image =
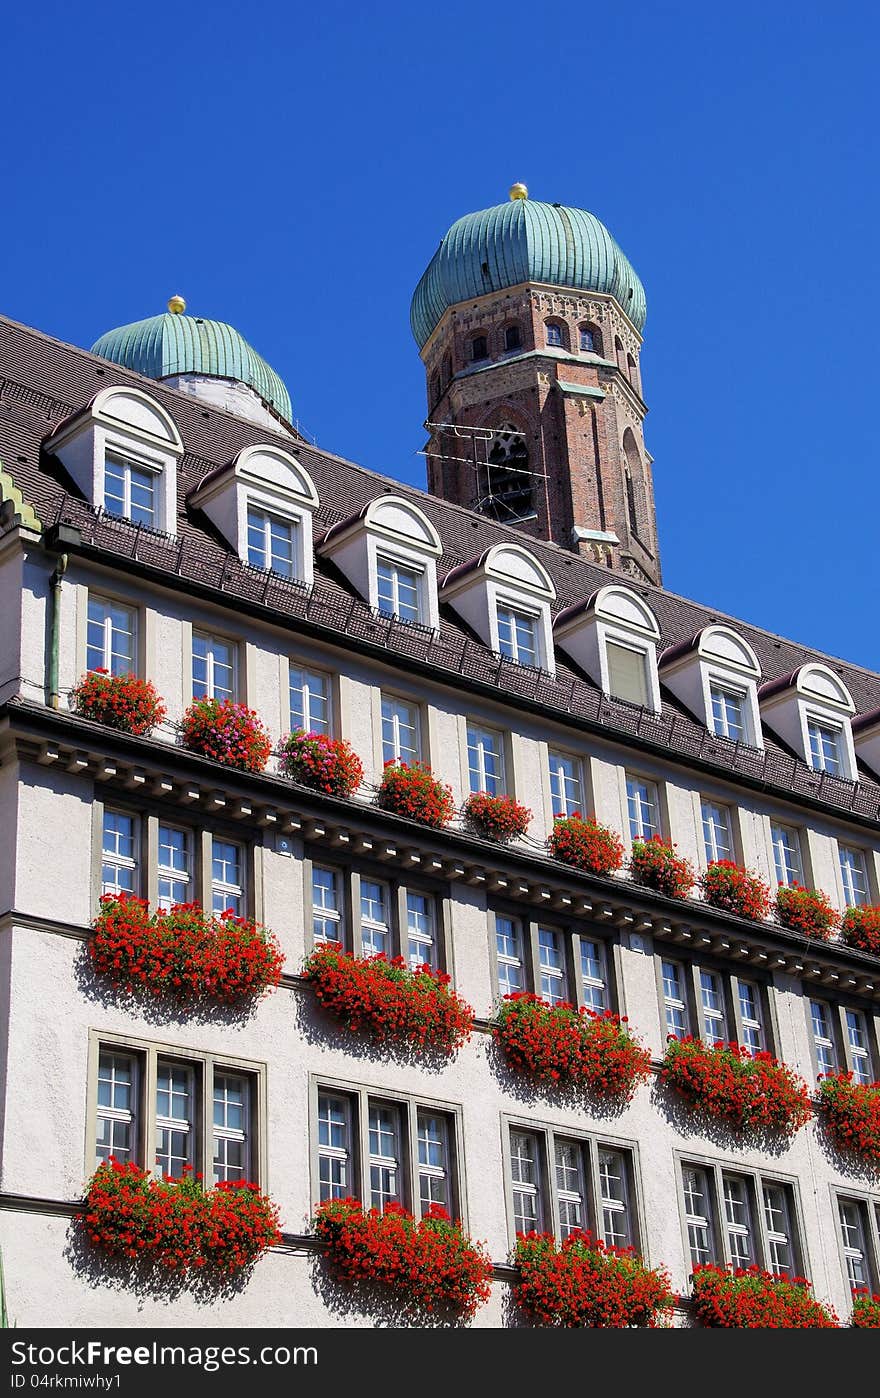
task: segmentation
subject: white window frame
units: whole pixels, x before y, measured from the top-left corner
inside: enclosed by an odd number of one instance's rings
[[[659,783],[650,778],[646,778],[626,770],[623,774],[625,789],[627,819],[626,824],[630,845],[634,840],[648,841],[654,834],[663,835],[663,824]],[[643,806],[650,808],[653,819],[652,827],[648,829],[643,820]],[[643,787],[645,791],[645,800],[632,788]],[[637,819],[633,815],[633,804],[636,803]]]
[[[771,819],[769,825],[772,866],[775,880],[779,886],[792,887],[795,883],[806,887],[806,875],[802,834],[798,827],[789,825],[782,821]],[[783,842],[777,835],[789,835],[794,837],[792,845],[797,858],[797,870],[793,877],[789,877],[790,870],[786,862],[782,870],[786,876],[784,880],[779,878],[780,869],[782,862],[777,852],[782,849]]]
[[[468,790],[471,794],[482,791],[500,795],[506,793],[506,758],[504,734],[499,730],[486,725],[479,721],[468,719],[466,723],[466,743]],[[487,749],[486,738],[491,739],[497,746],[495,753],[500,774],[492,780],[496,783],[495,789],[491,791],[486,780],[488,774],[485,759]],[[474,772],[483,784],[473,785]],[[472,766],[471,755],[472,748],[476,754],[475,766]],[[471,741],[472,733],[476,741]]]
[[[604,941],[597,937],[590,937],[582,930],[578,935],[578,947],[580,958],[577,974],[580,982],[584,1003],[588,1008],[600,1013],[610,1008],[610,1001],[607,961],[607,951]],[[598,974],[586,971],[584,964],[587,947],[594,947],[597,953],[595,959],[587,954],[586,959],[593,960],[598,967]],[[593,1000],[599,1001],[594,1005]]]
[[[319,1202],[350,1197],[352,1190],[351,1178],[353,1158],[352,1105],[350,1095],[320,1088],[317,1093],[316,1128],[315,1133],[317,1168],[317,1186],[316,1197]],[[329,1135],[336,1124],[328,1114],[325,1118],[321,1114],[322,1103],[341,1105],[345,1145],[334,1145],[331,1140],[321,1142],[321,1126],[326,1123]],[[326,1181],[327,1193],[324,1188],[325,1182],[321,1180],[321,1163],[325,1160],[331,1162],[330,1180]],[[338,1182],[333,1179],[332,1163],[339,1163],[342,1167],[343,1179]]]
[[[150,1172],[160,1177],[168,1172],[159,1164],[158,1133],[166,1130],[169,1134],[168,1157],[169,1166],[174,1159],[171,1138],[174,1133],[184,1136],[186,1140],[186,1155],[181,1168],[194,1167],[199,1108],[195,1070],[191,1063],[160,1054],[157,1063],[157,1075],[155,1089],[157,1100],[160,1089],[159,1076],[163,1069],[183,1071],[186,1079],[186,1092],[188,1103],[188,1115],[184,1119],[160,1114],[157,1101],[155,1107],[155,1120],[157,1136],[155,1150],[156,1154]],[[174,1097],[172,1078],[168,1093]]]
[[[687,988],[687,967],[681,962],[665,956],[661,958],[660,979],[663,992],[663,1004],[664,1010],[663,1019],[665,1036],[672,1035],[677,1038],[685,1037],[691,1033],[691,1016]],[[682,1015],[683,1023],[680,1034],[677,1028],[673,1030],[670,1026],[670,1013]],[[676,989],[681,993],[673,996],[668,991],[674,977],[667,978],[666,971],[667,966],[673,969]]]
[[[708,686],[709,696],[709,728],[717,736],[724,737],[733,742],[743,742],[750,745],[751,727],[749,705],[749,691],[746,685],[719,678],[710,673]],[[740,704],[740,734],[732,731],[725,700],[734,698]],[[721,697],[721,716],[715,714],[715,699],[716,693]]]
[[[282,727],[294,732],[300,730],[300,725],[294,723],[294,715],[291,695],[295,688],[299,689],[302,701],[303,725],[302,731],[323,733],[328,736],[333,736],[335,729],[334,681],[331,674],[316,667],[288,660],[287,667],[286,699],[285,712]],[[320,702],[326,705],[327,719],[319,718],[317,728],[313,720],[313,691],[316,698],[320,696]],[[294,676],[299,676],[302,680],[298,685],[294,684]],[[326,692],[321,694],[322,687]]]
[[[99,1046],[97,1066],[97,1099],[100,1095],[100,1085],[102,1081],[110,1081],[111,1095],[115,1098],[116,1076],[116,1064],[121,1061],[128,1064],[130,1074],[129,1089],[129,1108],[96,1102],[95,1162],[100,1163],[113,1155],[120,1163],[137,1162],[139,1155],[138,1126],[138,1107],[142,1090],[140,1076],[141,1065],[137,1055],[124,1051],[108,1044]],[[111,1123],[111,1144],[106,1156],[100,1153],[103,1148],[97,1140],[102,1121]],[[117,1124],[127,1127],[129,1143],[123,1155],[116,1143],[113,1127]],[[105,1058],[112,1060],[109,1079],[101,1077],[101,1064]]]
[[[221,1180],[247,1180],[252,1130],[252,1084],[249,1075],[215,1066],[211,1083],[212,1129],[214,1144],[213,1177],[215,1182]],[[219,1078],[239,1081],[243,1084],[242,1105],[243,1126],[239,1128],[216,1123],[217,1089]],[[243,1165],[239,1168],[225,1164],[222,1177],[218,1168],[218,1141],[242,1145]],[[224,1094],[224,1106],[229,1105]],[[230,1174],[230,1169],[236,1173]]]
[[[249,498],[247,503],[246,524],[246,540],[247,562],[253,567],[272,572],[289,581],[304,581],[304,553],[302,520],[299,514],[289,513],[253,499]],[[273,550],[272,524],[279,524],[290,530],[290,572],[276,565],[276,560],[281,561]],[[260,562],[252,556],[254,550],[251,541],[251,532],[258,522],[263,539],[259,551],[266,561]]]
[[[621,1237],[626,1241],[616,1245],[640,1247],[643,1213],[639,1179],[639,1151],[637,1142],[518,1117],[503,1117],[504,1175],[509,1240],[514,1243],[518,1229],[516,1195],[535,1200],[537,1219],[533,1226],[539,1231],[551,1232],[559,1241],[572,1231],[572,1225],[563,1222],[561,1203],[578,1201],[583,1219],[578,1226],[609,1243]],[[577,1164],[581,1194],[560,1183],[557,1171],[557,1145],[572,1146],[580,1153]],[[519,1136],[531,1140],[534,1156],[534,1176],[532,1180],[517,1180],[514,1169],[514,1142]],[[609,1177],[602,1157],[612,1156],[620,1167],[621,1192],[602,1187]],[[622,1230],[619,1226],[621,1216],[625,1222]]]
[[[495,951],[496,974],[495,981],[499,995],[503,995],[525,991],[527,982],[525,940],[522,922],[517,918],[504,914],[494,914],[493,919],[493,931]],[[498,946],[499,936],[504,936],[507,942],[507,931],[498,932],[498,923],[499,919],[512,928],[512,940],[519,954],[514,956],[507,952],[502,953]],[[509,968],[516,967],[519,973],[517,985],[512,985],[506,975],[503,983],[501,977],[501,967]]]
[[[845,1282],[852,1292],[867,1289],[871,1294],[880,1291],[880,1196],[834,1187],[832,1193],[836,1218],[836,1232],[842,1271]],[[845,1205],[857,1213],[856,1228],[858,1237],[857,1242],[848,1241],[849,1228],[844,1226],[842,1210]],[[856,1281],[851,1275],[850,1260],[859,1256],[863,1259],[866,1281]]]
[[[436,899],[430,894],[414,888],[407,888],[404,893],[404,897],[407,920],[406,932],[407,940],[406,957],[411,968],[426,964],[437,970],[439,965],[439,952]],[[414,925],[412,918],[415,914],[416,919],[425,918],[429,930],[425,932],[421,930],[421,925]],[[424,910],[413,909],[412,901],[416,899],[421,899],[424,905]],[[424,948],[426,953],[420,956],[414,952],[414,946]]]
[[[569,1002],[569,982],[571,973],[568,960],[567,936],[561,928],[539,923],[537,928],[538,938],[538,962],[539,988],[537,993],[551,1005]],[[544,953],[552,950],[554,959],[546,960]],[[552,943],[548,942],[547,938],[552,938]]]
[[[730,1178],[743,1183],[749,1216],[750,1240],[754,1262],[770,1271],[776,1271],[775,1250],[783,1244],[788,1247],[791,1259],[788,1275],[807,1275],[803,1225],[797,1180],[740,1163],[700,1156],[689,1151],[676,1151],[678,1182],[677,1189],[685,1246],[685,1254],[690,1269],[707,1261],[721,1265],[737,1265],[730,1243],[731,1233],[741,1234],[741,1226],[729,1224],[725,1200],[725,1181]],[[702,1176],[705,1192],[706,1210],[700,1215],[689,1209],[685,1180],[686,1171],[694,1171]],[[776,1232],[771,1228],[766,1193],[771,1190],[780,1190],[788,1233]],[[691,1229],[705,1229],[711,1255],[700,1257],[699,1264],[692,1256]]]
[[[192,698],[203,697],[210,699],[221,697],[229,697],[234,703],[238,698],[238,672],[239,668],[238,643],[224,636],[194,627],[192,633]],[[214,649],[219,646],[227,647],[230,655],[231,683],[229,694],[218,695],[215,682],[215,670],[217,663]],[[196,639],[206,643],[205,664],[206,668],[205,691],[203,696],[196,694],[195,664],[197,658],[195,649]]]
[[[807,735],[807,749],[809,765],[815,770],[827,773],[833,776],[847,777],[849,770],[844,732],[844,724],[842,720],[833,721],[823,715],[808,710],[805,716]],[[829,765],[829,757],[825,750],[825,739],[828,735],[832,738],[834,750],[833,765]]]
[[[337,941],[344,947],[346,942],[345,929],[344,881],[340,870],[331,866],[310,861],[309,865],[312,917],[312,934],[313,944],[317,946],[329,941]],[[335,907],[331,907],[323,902],[317,903],[315,896],[316,888],[324,885],[316,885],[315,876],[318,872],[331,875]],[[330,937],[316,932],[315,925],[318,921],[332,924],[336,934]]]
[[[371,876],[360,878],[360,897],[359,922],[361,941],[360,955],[371,956],[391,953],[394,935],[392,916],[392,897],[390,883]],[[365,888],[366,885],[374,886],[380,890],[380,901],[384,916],[379,918],[364,913]]]
[[[85,629],[85,670],[105,669],[111,674],[121,675],[131,673],[138,674],[140,670],[139,660],[138,631],[139,614],[137,608],[126,603],[120,602],[89,589],[86,602]],[[127,633],[119,629],[117,634],[130,636],[131,664],[128,670],[113,667],[113,637],[117,630],[113,623],[113,611],[127,613],[131,628]],[[90,626],[100,626],[102,630],[101,665],[91,665],[88,651],[98,649],[89,643],[89,630]],[[104,608],[104,617],[92,618],[91,614],[93,603],[96,610]]]
[[[242,916],[246,915],[246,877],[247,873],[245,848],[244,843],[212,834],[210,851],[211,865],[211,879],[212,909],[218,896],[228,896],[230,900],[221,908],[215,908],[217,916],[238,901],[238,915]],[[238,862],[240,878],[238,882],[223,878],[216,878],[214,872],[215,848],[218,843],[235,849],[238,853]]]
[[[867,851],[863,848],[838,841],[838,865],[842,894],[842,904],[844,908],[870,905],[872,901],[872,888]],[[853,876],[853,866],[860,867],[862,890],[856,889],[856,880]],[[854,856],[848,861],[844,856]]]
[[[498,653],[524,666],[546,670],[544,642],[541,611],[502,594],[496,588],[495,603],[495,620],[498,639]],[[531,655],[521,651],[516,621],[527,621],[531,630]],[[502,617],[508,619],[505,629],[509,629],[509,641],[502,638]]]
[[[167,910],[174,904],[198,901],[194,896],[195,890],[194,865],[194,844],[193,831],[186,827],[177,826],[165,820],[159,820],[157,832],[157,907]],[[163,864],[162,859],[163,840],[161,835],[164,830],[183,836],[183,851],[186,867],[181,871],[172,864]],[[161,885],[163,881],[170,884],[184,884],[184,889],[182,898],[174,898],[161,892]]]
[[[731,1037],[727,1020],[726,989],[723,978],[719,972],[703,967],[697,967],[697,974],[700,993],[699,1009],[700,1013],[701,1033],[703,1040],[711,1046],[717,1042],[728,1043]],[[715,997],[720,1003],[720,1007],[711,1003],[710,997]]]
[[[700,796],[700,809],[703,852],[706,865],[723,860],[736,861],[736,847],[734,839],[732,811],[730,806],[713,798]],[[727,849],[722,851],[718,838],[719,823],[713,819],[716,814],[720,814],[727,840]]]
[[[560,815],[566,816],[576,813],[585,816],[587,808],[584,766],[582,761],[578,756],[558,748],[548,747],[547,758],[550,801],[550,814],[552,819]],[[571,764],[573,776],[566,776],[562,768],[563,763]],[[577,800],[570,799],[568,793],[569,784],[576,789]],[[554,780],[557,789],[554,793]]]
[[[137,815],[129,811],[105,804],[102,811],[101,824],[101,864],[100,885],[102,893],[112,893],[129,892],[139,897],[142,886],[141,847],[141,830],[140,821]],[[133,855],[124,855],[119,853],[119,842],[117,838],[111,846],[107,845],[107,817],[121,817],[131,822],[132,831],[131,835]],[[130,871],[132,889],[119,888],[118,878],[112,886],[104,880],[104,868]]]
[[[102,509],[108,515],[127,520],[154,530],[160,528],[159,519],[161,507],[161,486],[162,468],[157,462],[140,460],[116,450],[108,450],[105,454],[104,463]],[[132,473],[138,473],[149,482],[152,506],[149,520],[134,520],[132,516]],[[121,469],[122,499],[122,509],[119,513],[108,506],[108,475],[110,466]]]
[[[634,704],[638,707],[658,710],[659,705],[652,703],[652,675],[651,671],[653,648],[649,643],[639,643],[628,635],[615,633],[606,628],[603,648],[607,681],[606,695],[617,702]],[[616,693],[612,682],[612,659],[609,647],[638,657],[641,662],[644,682],[644,702]]]
[[[422,760],[422,710],[420,705],[391,692],[382,690],[379,697],[382,756],[383,765],[389,762],[402,762],[408,765],[419,764]],[[411,728],[414,734],[414,748],[411,755],[404,756],[401,733],[404,728]],[[386,725],[390,725],[391,732],[390,741],[386,740]],[[411,724],[404,721],[405,717],[411,717]]]

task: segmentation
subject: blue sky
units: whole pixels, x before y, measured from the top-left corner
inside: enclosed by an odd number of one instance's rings
[[[85,347],[111,326],[157,313],[180,290],[194,313],[233,322],[286,379],[300,422],[327,448],[403,480],[424,484],[424,379],[407,320],[411,292],[444,231],[458,215],[502,201],[513,180],[525,180],[534,197],[586,207],[606,222],[640,273],[649,297],[642,368],[667,588],[880,671],[876,551],[880,464],[875,428],[879,196],[876,164],[878,11],[868,3],[645,3],[605,6],[447,0],[442,6],[407,3],[211,3],[77,6],[52,1],[8,13],[2,92],[2,312]]]

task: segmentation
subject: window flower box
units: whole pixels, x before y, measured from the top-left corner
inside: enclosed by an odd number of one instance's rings
[[[630,1100],[640,1082],[650,1075],[650,1054],[633,1036],[625,1020],[610,1012],[600,1013],[562,1003],[555,1006],[528,992],[518,992],[504,997],[492,1021],[492,1033],[510,1067],[539,1083],[559,1087],[578,1085],[597,1098],[623,1103]]]
[[[239,1274],[252,1266],[269,1248],[281,1241],[277,1207],[251,1182],[222,1182],[207,1190],[199,1177],[187,1171],[181,1179],[155,1178],[132,1163],[122,1164],[111,1158],[99,1166],[89,1184],[79,1224],[91,1245],[112,1257],[138,1261],[182,1275],[195,1272],[225,1276]]]
[[[713,1328],[839,1328],[838,1318],[830,1306],[823,1305],[811,1295],[810,1283],[804,1278],[785,1279],[756,1267],[729,1269],[708,1264],[694,1269],[692,1280],[695,1307],[700,1324]]]
[[[760,921],[768,916],[770,905],[770,892],[768,886],[756,875],[730,861],[711,862],[699,881],[704,900],[712,907],[749,920]]]
[[[872,1294],[866,1290],[854,1292],[853,1301],[852,1328],[875,1328],[880,1329],[880,1294]]]
[[[549,853],[555,858],[568,865],[594,874],[608,875],[621,868],[625,852],[623,842],[615,832],[598,823],[593,816],[585,820],[576,812],[569,816],[557,818],[547,842]]]
[[[385,764],[377,798],[378,805],[383,809],[414,820],[433,828],[440,829],[448,824],[456,808],[450,787],[441,781],[424,765],[391,761]]]
[[[397,1308],[410,1314],[470,1319],[489,1298],[492,1266],[481,1245],[471,1241],[439,1205],[431,1205],[419,1221],[395,1201],[387,1204],[383,1213],[371,1208],[365,1211],[357,1199],[327,1200],[318,1206],[313,1221],[314,1233],[326,1246],[326,1256],[332,1272],[348,1283],[374,1283],[394,1297]]]
[[[669,1039],[660,1078],[699,1115],[722,1122],[737,1130],[791,1137],[809,1120],[811,1113],[809,1090],[802,1078],[766,1051],[751,1056],[745,1048],[733,1043],[710,1046],[697,1038]]]
[[[400,956],[388,961],[384,956],[358,958],[342,950],[338,943],[327,943],[316,948],[304,963],[303,978],[312,986],[318,1003],[353,1034],[364,1033],[377,1042],[396,1042],[451,1057],[471,1036],[474,1014],[472,1009],[450,986],[450,977],[425,965],[411,970]]]
[[[833,929],[839,925],[839,916],[822,890],[804,888],[797,884],[788,886],[780,885],[777,891],[775,909],[777,920],[786,928],[820,940],[828,940]]]
[[[168,912],[160,909],[151,914],[146,900],[125,893],[104,895],[88,946],[93,968],[116,988],[140,997],[165,997],[187,1007],[206,1001],[235,1005],[249,998],[256,999],[279,984],[283,962],[280,948],[273,934],[252,920],[234,915],[230,909],[219,915],[208,914],[196,903],[174,905]]]
[[[80,716],[130,734],[138,736],[148,735],[166,717],[166,707],[150,681],[140,679],[133,674],[112,675],[105,669],[100,668],[87,672],[71,692],[69,698],[70,708]]]
[[[634,840],[629,867],[631,876],[634,881],[668,897],[681,899],[687,898],[695,882],[694,870],[689,860],[675,854],[675,846],[664,840],[658,835],[654,835],[649,841]]]
[[[363,778],[363,769],[360,759],[347,741],[333,738],[323,734],[296,730],[282,739],[279,749],[279,769],[287,777],[316,791],[342,797],[349,797],[357,790]]]
[[[853,1083],[851,1073],[842,1073],[821,1078],[819,1085],[819,1097],[826,1129],[835,1146],[844,1154],[857,1155],[875,1168],[880,1168],[880,1083],[870,1084]]]
[[[182,723],[181,740],[184,747],[229,767],[258,773],[264,770],[271,751],[271,740],[257,713],[243,704],[228,700],[202,698],[194,701],[185,712]]]
[[[649,1269],[635,1250],[610,1247],[587,1232],[575,1230],[559,1245],[551,1235],[532,1232],[518,1236],[513,1261],[520,1274],[513,1287],[514,1300],[534,1323],[545,1326],[573,1328],[654,1328],[668,1324],[676,1298],[664,1268]]]
[[[841,919],[841,933],[843,941],[848,945],[873,954],[880,956],[880,906],[859,906],[847,908]]]
[[[500,842],[505,842],[525,834],[533,813],[508,795],[491,795],[485,791],[470,794],[463,806],[463,812],[467,825],[477,834],[484,838]]]

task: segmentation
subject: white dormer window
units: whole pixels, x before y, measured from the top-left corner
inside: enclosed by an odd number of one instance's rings
[[[157,506],[157,472],[115,455],[108,455],[105,459],[104,482],[104,507],[107,512],[153,528],[156,524]]]
[[[606,695],[659,712],[661,706],[657,669],[657,644],[660,634],[658,623],[651,610],[636,593],[623,586],[612,584],[601,589],[587,601],[568,608],[557,617],[554,629],[556,641],[590,676]]]
[[[58,457],[84,496],[109,514],[149,528],[175,534],[177,509],[177,468],[185,450],[176,425],[163,406],[141,390],[125,387],[110,387],[99,392],[86,409],[66,420],[44,444],[45,451]]]
[[[500,653],[524,665],[538,666],[540,657],[539,618],[535,615],[518,610],[508,605],[499,604],[497,609],[498,647]]]
[[[717,736],[758,748],[762,747],[760,715],[758,707],[757,687],[761,677],[760,665],[751,646],[733,630],[725,626],[711,625],[687,640],[665,651],[659,661],[663,683]]]
[[[189,504],[205,512],[240,558],[257,567],[272,571],[288,579],[310,586],[313,580],[312,518],[319,502],[317,492],[309,475],[296,457],[273,444],[257,444],[244,449],[232,462],[209,473],[189,495]]]
[[[423,595],[424,570],[409,567],[393,558],[377,554],[376,565],[377,589],[377,606],[380,613],[415,623],[423,622],[425,618]]]
[[[434,526],[419,507],[401,496],[383,495],[372,501],[357,515],[342,522],[330,530],[320,546],[321,553],[333,560],[361,596],[380,613],[407,622],[439,629],[436,562],[442,551],[442,544]]]
[[[248,560],[251,564],[266,569],[270,569],[290,578],[298,576],[297,560],[296,521],[271,514],[263,509],[252,506],[248,508],[247,519]]]
[[[841,679],[826,665],[810,662],[794,672],[764,686],[760,691],[761,711],[765,722],[814,770],[850,780],[858,780],[851,721],[855,708],[851,695]]]
[[[490,649],[518,663],[554,673],[555,665],[550,608],[556,597],[553,581],[539,560],[518,544],[500,544],[492,547],[478,559],[454,570],[444,580],[442,594]]]

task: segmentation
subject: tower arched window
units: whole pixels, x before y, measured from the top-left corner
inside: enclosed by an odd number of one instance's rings
[[[451,381],[452,377],[452,363],[451,356],[447,354],[443,358],[441,370],[441,391],[444,391]]]
[[[488,343],[486,335],[481,334],[474,337],[471,341],[471,359],[475,362],[485,360],[488,356]]]
[[[637,392],[640,391],[640,386],[637,365],[634,357],[631,353],[627,353],[627,370],[629,380],[632,386]]]
[[[533,482],[529,467],[529,453],[525,434],[510,422],[503,422],[494,432],[489,445],[486,464],[479,473],[479,497],[475,506],[478,511],[501,522],[511,523],[534,516]]]
[[[431,376],[430,385],[430,403],[432,407],[437,403],[441,395],[441,382],[439,373],[436,373]]]
[[[640,506],[644,504],[643,496],[644,486],[644,468],[635,437],[631,429],[627,427],[623,440],[623,447],[625,460],[624,471],[629,529],[636,537],[640,537],[640,521],[641,513]]]
[[[563,347],[564,343],[562,326],[557,322],[545,322],[545,332],[546,344],[550,347]]]
[[[625,480],[628,516],[630,529],[633,534],[638,535],[638,521],[635,498],[635,491],[629,466],[625,466]]]
[[[579,347],[581,351],[594,353],[596,350],[595,336],[592,327],[585,325],[579,326]]]
[[[505,351],[511,351],[521,348],[522,342],[520,328],[518,324],[513,324],[506,327],[505,332]]]
[[[623,346],[620,338],[616,336],[614,343],[616,363],[621,372],[625,372],[626,366]]]

